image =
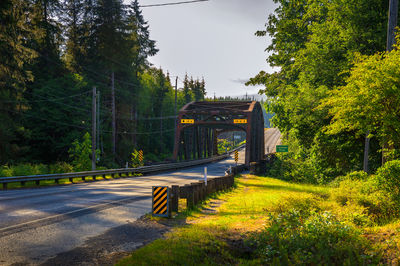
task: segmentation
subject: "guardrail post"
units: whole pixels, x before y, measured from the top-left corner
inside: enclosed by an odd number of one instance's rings
[[[3,183],[3,190],[6,190],[7,188],[7,183]]]
[[[218,177],[214,179],[216,184],[216,192],[219,192],[221,189],[221,185],[220,178]]]
[[[208,182],[208,183],[210,186],[210,193],[215,193],[216,191],[216,183],[215,179],[210,179]]]
[[[257,174],[257,163],[255,162],[250,162],[250,174]]]
[[[35,183],[38,187],[40,184],[40,180],[36,180]]]
[[[176,212],[178,212],[179,198],[179,194],[180,194],[179,190],[179,186],[175,185],[174,184],[171,188],[171,203],[170,208],[171,206],[171,211]]]
[[[234,175],[232,174],[231,173],[229,177],[231,186],[232,188],[234,185]]]
[[[187,187],[186,185],[184,186],[180,186],[179,189],[179,197],[182,198],[187,198]]]
[[[197,183],[191,183],[191,187],[193,188],[193,192],[194,196],[193,194],[194,201],[194,205],[197,205],[199,200],[199,194],[198,187]]]
[[[224,190],[224,182],[222,177],[218,177],[219,183],[220,188],[219,189],[220,191]]]
[[[56,184],[59,184],[59,179],[56,179],[54,180]]]
[[[267,161],[266,159],[262,159],[261,161],[260,159],[259,166],[259,174],[264,175],[266,175],[267,167]]]
[[[187,203],[187,207],[188,209],[192,209],[193,208],[195,204],[194,199],[194,187],[191,185],[185,185],[186,195]]]
[[[20,184],[21,182],[21,186],[25,186],[25,182],[27,181],[21,181]]]
[[[200,197],[200,201],[204,201],[206,197],[205,186],[205,181],[199,181],[199,185]]]
[[[224,176],[223,179],[224,185],[224,189],[228,189],[230,186],[229,185],[229,181],[228,176]]]

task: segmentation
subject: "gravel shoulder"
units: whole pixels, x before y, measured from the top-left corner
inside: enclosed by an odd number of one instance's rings
[[[69,251],[60,253],[56,256],[48,260],[41,265],[45,266],[64,265],[112,265],[119,261],[122,258],[129,255],[133,251],[157,239],[162,238],[165,233],[171,230],[173,226],[178,222],[174,221],[155,221],[150,219],[145,216],[143,216],[135,221],[108,230],[103,234],[90,238],[81,246],[73,249]]]

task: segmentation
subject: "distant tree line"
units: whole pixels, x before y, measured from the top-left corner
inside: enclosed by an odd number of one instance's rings
[[[50,163],[70,160],[68,152],[75,140],[81,140],[87,132],[91,133],[92,95],[92,88],[96,87],[99,96],[97,149],[99,150],[99,164],[110,167],[124,165],[135,148],[144,150],[145,158],[152,160],[163,159],[169,156],[172,150],[175,121],[174,110],[175,94],[169,75],[162,70],[152,67],[147,58],[159,52],[154,41],[149,38],[149,27],[143,16],[137,0],[126,5],[122,0],[3,0],[0,4],[0,164],[11,164],[25,162]],[[183,89],[178,90],[178,109],[189,101],[203,99],[205,94],[205,81],[189,79],[186,74]],[[112,111],[115,102],[115,148],[113,142]]]

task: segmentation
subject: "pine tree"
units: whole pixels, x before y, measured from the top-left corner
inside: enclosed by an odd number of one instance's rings
[[[183,85],[184,85],[183,90],[184,97],[185,103],[188,103],[192,101],[192,97],[190,89],[190,84],[187,73],[186,73],[184,78]]]
[[[0,163],[9,162],[21,155],[21,141],[24,137],[25,133],[24,127],[21,124],[21,119],[20,112],[24,105],[23,93],[27,82],[33,79],[33,77],[27,68],[26,64],[29,64],[37,54],[29,46],[27,41],[40,33],[31,28],[30,20],[32,20],[33,10],[29,2],[22,0],[4,0],[0,2],[0,16],[1,20],[0,27],[0,121]]]
[[[135,67],[137,72],[146,67],[150,65],[147,59],[150,56],[154,56],[158,51],[155,45],[155,41],[150,39],[148,22],[144,20],[138,1],[134,0],[129,6],[128,13],[128,29],[130,33],[130,39],[133,45],[131,48],[131,52],[134,56],[133,62],[132,62]]]

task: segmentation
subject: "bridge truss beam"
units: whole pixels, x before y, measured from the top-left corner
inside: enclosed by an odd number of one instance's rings
[[[201,159],[218,155],[218,146],[217,141],[219,133],[230,131],[242,131],[246,132],[246,154],[245,162],[248,166],[250,162],[256,162],[262,159],[264,154],[264,123],[263,114],[260,103],[255,101],[208,102],[204,101],[200,102],[192,102],[186,105],[179,111],[177,128],[175,136],[175,143],[173,156],[175,160],[182,160]],[[248,123],[234,123],[239,119],[244,120]],[[184,121],[194,123],[181,123]]]

